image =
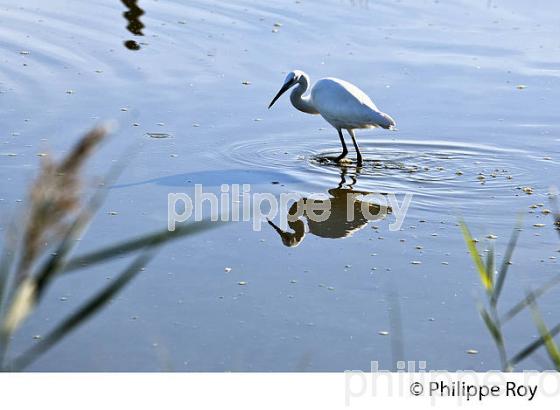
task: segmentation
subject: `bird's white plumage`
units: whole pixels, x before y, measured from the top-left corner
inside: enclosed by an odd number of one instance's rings
[[[364,92],[354,85],[346,81],[334,78],[323,78],[314,85],[308,95],[304,95],[309,87],[309,77],[303,72],[299,70],[294,70],[287,75],[282,87],[270,103],[269,109],[285,91],[295,86],[290,95],[290,100],[293,106],[303,112],[311,114],[319,114],[337,130],[343,147],[343,152],[335,160],[339,162],[344,159],[348,152],[341,129],[346,129],[350,135],[357,154],[358,167],[362,165],[362,157],[354,133],[353,129],[379,127],[387,129],[395,129],[396,123],[389,115],[380,111],[370,98]]]
[[[350,129],[379,127],[380,126],[387,128],[391,125],[386,117],[385,118],[370,98],[364,92],[354,85],[346,81],[334,78],[325,78],[320,80],[312,87],[311,94],[311,101],[313,105],[324,119],[336,128]]]

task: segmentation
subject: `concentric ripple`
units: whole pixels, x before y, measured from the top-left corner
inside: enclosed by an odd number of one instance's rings
[[[519,194],[519,187],[530,183],[530,169],[535,166],[524,151],[498,148],[488,145],[451,142],[435,140],[426,141],[406,140],[402,141],[380,140],[360,143],[364,161],[363,167],[357,169],[354,159],[354,152],[350,150],[348,163],[338,164],[333,160],[341,151],[331,143],[315,142],[287,135],[274,138],[274,143],[257,140],[238,142],[225,148],[222,153],[229,161],[236,162],[253,169],[275,169],[303,182],[294,189],[328,189],[338,185],[342,172],[355,173],[357,180],[356,187],[374,192],[408,192],[415,195],[415,206],[424,209],[439,209],[451,207],[468,208],[475,203],[481,204],[486,200],[496,203],[500,198],[506,199]]]

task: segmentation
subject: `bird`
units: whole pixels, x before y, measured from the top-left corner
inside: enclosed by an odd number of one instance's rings
[[[281,88],[269,104],[269,110],[285,91],[295,86],[290,95],[290,100],[293,106],[300,111],[310,114],[319,114],[331,125],[337,130],[342,146],[342,153],[334,159],[338,164],[347,157],[348,150],[341,130],[345,129],[351,137],[357,156],[357,166],[363,166],[363,159],[355,137],[354,129],[375,128],[382,128],[396,131],[396,122],[391,116],[379,110],[370,97],[356,86],[346,81],[330,77],[320,79],[312,86],[309,94],[304,96],[310,85],[310,78],[306,73],[300,70],[295,70],[288,73]]]

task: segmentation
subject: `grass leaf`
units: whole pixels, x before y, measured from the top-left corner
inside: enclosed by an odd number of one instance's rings
[[[494,291],[491,297],[491,304],[496,305],[502,290],[512,257],[514,249],[515,249],[521,228],[521,222],[519,219],[517,225],[514,229],[510,238],[506,252],[503,258],[500,270],[498,273],[495,285]]]
[[[474,239],[471,234],[465,222],[461,220],[460,225],[466,245],[479,273],[481,281],[483,285],[487,291],[491,292],[493,287],[492,278],[486,268],[482,260],[475,243]]]
[[[500,346],[504,345],[502,334],[498,327],[492,319],[487,311],[484,307],[480,306],[479,310],[484,322],[491,334],[496,343]]]
[[[489,247],[488,252],[486,256],[486,260],[485,269],[493,285],[494,282],[495,270],[495,252],[494,245],[491,243]]]
[[[486,309],[481,305],[479,305],[478,308],[482,318],[485,324],[493,338],[496,344],[500,357],[502,363],[503,371],[510,371],[512,368],[511,364],[507,357],[503,335],[498,321],[493,319]]]
[[[530,298],[530,304],[533,317],[542,340],[543,340],[548,354],[555,366],[556,370],[560,371],[560,352],[555,342],[542,318],[535,300],[534,296]]]
[[[0,329],[0,335],[3,340],[7,340],[10,336],[19,326],[33,309],[36,301],[36,281],[30,277],[26,277],[19,285],[3,319]]]
[[[62,322],[30,349],[7,365],[6,368],[12,371],[19,371],[24,369],[38,357],[66,336],[72,331],[91,317],[108,303],[111,299],[115,295],[136,276],[152,257],[152,252],[145,251],[140,255],[114,280]]]
[[[544,344],[545,344],[545,340],[541,335],[541,337],[528,345],[514,356],[510,361],[514,366],[529,356]],[[548,331],[548,337],[555,337],[560,331],[560,324],[558,324]]]
[[[530,305],[531,298],[537,299],[551,289],[560,283],[560,274],[547,282],[543,285],[532,292],[525,298],[513,307],[500,318],[501,322],[504,323],[510,320],[518,314],[525,308]]]
[[[13,274],[13,261],[15,261],[17,241],[16,226],[15,219],[12,219],[8,226],[3,247],[2,254],[0,258],[0,321],[3,316],[5,304],[8,297],[10,287]]]
[[[104,262],[113,258],[119,257],[146,247],[152,247],[160,245],[168,241],[178,239],[187,235],[198,233],[214,227],[221,226],[221,222],[213,222],[209,220],[206,220],[179,226],[173,231],[169,231],[166,229],[152,233],[140,236],[131,240],[124,241],[115,245],[111,245],[96,251],[75,257],[67,263],[63,271],[65,273],[81,268],[88,265]]]

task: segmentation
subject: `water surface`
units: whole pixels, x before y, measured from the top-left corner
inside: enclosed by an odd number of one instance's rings
[[[476,301],[484,296],[456,222],[461,215],[480,239],[492,233],[500,256],[519,213],[524,215],[524,227],[501,303],[512,306],[530,286],[536,287],[557,273],[558,238],[542,209],[550,206],[547,194],[558,181],[560,131],[557,104],[560,98],[559,7],[554,1],[321,1],[90,1],[28,1],[0,3],[0,119],[3,125],[0,150],[0,212],[6,217],[25,197],[25,187],[37,170],[40,152],[64,153],[85,129],[101,119],[116,119],[119,129],[94,160],[89,173],[99,175],[134,146],[139,152],[121,177],[81,246],[82,251],[166,225],[168,192],[192,192],[198,182],[208,191],[219,192],[221,184],[250,183],[254,192],[347,195],[347,191],[415,194],[401,230],[389,231],[391,216],[352,227],[331,227],[327,236],[302,219],[306,235],[285,240],[268,224],[255,233],[250,223],[239,223],[167,246],[141,276],[104,311],[32,366],[32,370],[310,371],[368,369],[372,360],[392,369],[390,313],[396,293],[402,320],[404,360],[426,361],[429,369],[494,369],[500,366],[495,348],[477,312]],[[320,118],[295,111],[285,96],[269,111],[266,107],[290,69],[303,69],[314,79],[332,75],[355,83],[398,122],[399,132],[377,130],[357,132],[366,162],[362,169],[337,167],[320,160],[341,150],[336,132]],[[125,260],[64,278],[52,288],[36,316],[22,329],[14,345],[26,346],[84,298],[117,273]],[[521,317],[506,330],[511,354],[531,341],[536,332],[529,316]],[[558,301],[553,295],[540,302],[544,317],[550,327],[557,323]],[[520,368],[543,369],[542,360],[528,360]],[[522,187],[532,187],[533,195],[524,194]]]

